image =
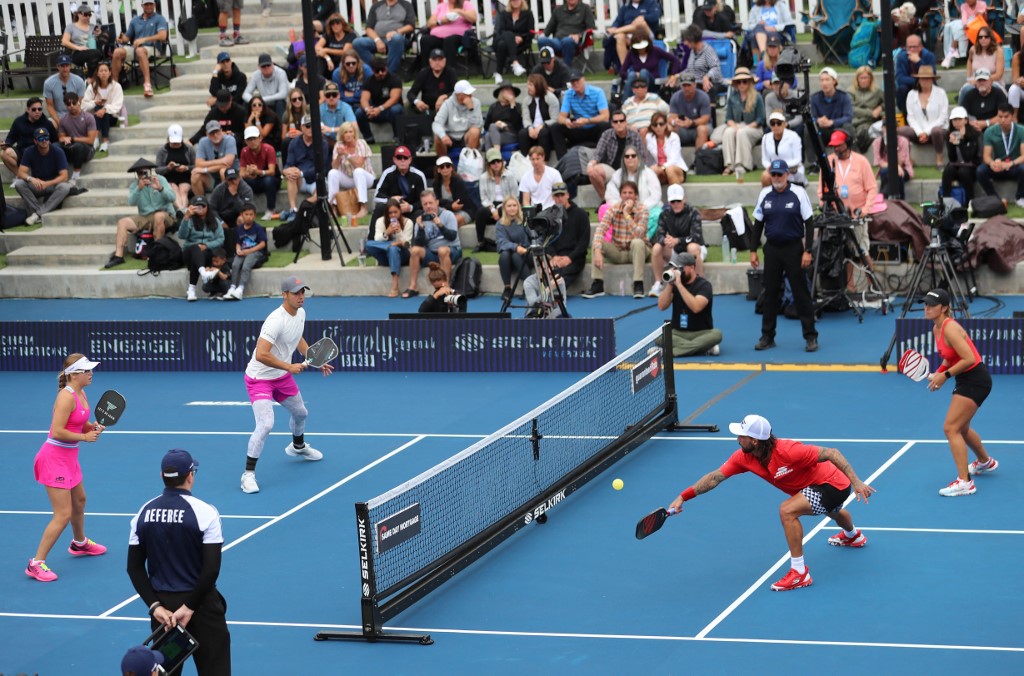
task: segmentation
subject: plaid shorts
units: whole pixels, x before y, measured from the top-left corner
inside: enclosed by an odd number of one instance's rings
[[[800,491],[805,496],[810,504],[815,515],[829,515],[840,509],[852,490],[850,486],[844,489],[839,489],[829,484],[810,485]]]

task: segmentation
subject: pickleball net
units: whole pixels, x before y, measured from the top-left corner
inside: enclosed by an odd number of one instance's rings
[[[355,504],[360,567],[362,633],[319,632],[316,639],[344,638],[430,642],[429,636],[385,634],[382,625],[532,521],[546,522],[547,513],[584,484],[658,432],[677,424],[677,407],[671,356],[655,342],[671,347],[670,330],[667,325],[651,333],[628,350],[545,403],[445,461],[373,499]]]

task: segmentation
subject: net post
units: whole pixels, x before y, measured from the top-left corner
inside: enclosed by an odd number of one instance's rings
[[[661,341],[661,351],[665,377],[666,395],[666,412],[671,412],[676,421],[664,429],[670,432],[719,432],[719,427],[714,424],[683,424],[678,421],[678,396],[675,383],[674,360],[672,348],[672,327],[671,322],[667,321],[662,324]]]

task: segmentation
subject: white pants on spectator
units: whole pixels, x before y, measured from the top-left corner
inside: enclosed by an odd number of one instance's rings
[[[1020,88],[1017,84],[1012,84],[1009,88],[1007,96],[1008,97],[1008,101],[1015,109],[1019,108],[1022,102],[1024,102],[1024,89]]]
[[[356,189],[358,202],[365,205],[368,200],[368,191],[375,181],[374,175],[361,168],[355,168],[352,177],[337,169],[332,169],[327,176],[329,201],[334,203],[336,194],[341,190]]]
[[[725,169],[733,169],[740,165],[749,172],[755,165],[753,149],[761,140],[763,133],[759,128],[753,128],[746,125],[730,126],[724,124],[715,128],[712,133],[711,140],[722,146]]]
[[[942,40],[944,54],[948,55],[955,40],[957,44],[958,58],[966,58],[968,49],[970,45],[966,35],[962,21],[958,19],[947,22],[943,27]]]

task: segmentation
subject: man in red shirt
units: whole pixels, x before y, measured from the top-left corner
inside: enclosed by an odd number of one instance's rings
[[[851,514],[841,507],[851,492],[866,503],[874,489],[860,481],[850,464],[837,449],[806,445],[798,441],[778,438],[773,435],[769,421],[758,415],[748,415],[741,422],[729,424],[730,432],[737,435],[740,446],[720,468],[705,475],[697,483],[683,491],[670,505],[670,511],[680,511],[683,502],[711,490],[729,477],[746,472],[752,472],[791,496],[780,506],[780,516],[791,555],[791,570],[770,588],[776,592],[811,586],[812,580],[803,558],[803,529],[799,517],[806,515],[828,515],[844,530],[828,539],[832,546],[863,547],[867,539],[854,525]]]

